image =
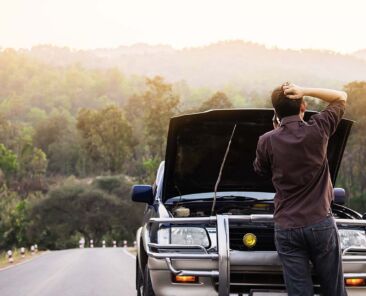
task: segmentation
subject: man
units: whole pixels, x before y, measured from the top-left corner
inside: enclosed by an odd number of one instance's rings
[[[275,242],[278,254],[283,266],[285,282],[289,296],[314,295],[310,261],[314,267],[320,282],[322,294],[332,296],[347,295],[344,285],[339,237],[335,221],[331,214],[331,203],[334,197],[327,159],[327,147],[329,139],[335,131],[344,113],[347,93],[334,90],[300,87],[293,84],[286,83],[272,91],[272,103],[277,116],[280,121],[278,125],[274,122],[275,129],[259,137],[254,165],[255,171],[261,175],[272,176],[272,181],[276,190],[274,218],[275,224]],[[303,118],[306,107],[303,96],[311,96],[330,103],[324,111],[312,116],[308,122],[304,122]]]

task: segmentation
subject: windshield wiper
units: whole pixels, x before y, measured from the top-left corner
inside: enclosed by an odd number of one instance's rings
[[[237,125],[238,124],[235,124],[230,137],[225,153],[220,169],[219,173],[214,189],[214,197],[211,210],[211,216],[212,216],[215,210],[216,200],[217,196],[217,192],[218,186],[221,180],[222,172],[230,149],[232,140],[234,136]]]

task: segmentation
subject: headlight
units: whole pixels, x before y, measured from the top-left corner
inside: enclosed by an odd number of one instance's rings
[[[343,229],[339,229],[339,233],[341,244],[342,249],[344,249],[352,246],[355,247],[362,247],[366,248],[366,238],[365,231],[359,230]]]
[[[210,243],[208,235],[206,229],[199,227],[174,227],[167,228],[163,228],[159,229],[158,234],[158,244],[171,244],[192,245],[200,245],[204,247],[209,247]]]

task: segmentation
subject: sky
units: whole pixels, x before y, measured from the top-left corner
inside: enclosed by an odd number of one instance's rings
[[[296,49],[303,48],[326,49],[343,53],[347,53],[366,48],[366,1],[362,0],[197,0],[29,0],[0,0],[0,48],[29,48],[36,45],[45,44],[70,47],[76,49],[85,49],[115,47],[140,43],[171,45],[176,48],[195,47],[226,40],[243,40],[264,44],[269,47],[290,48]]]

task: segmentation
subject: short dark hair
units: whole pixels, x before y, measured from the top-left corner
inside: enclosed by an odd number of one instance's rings
[[[303,101],[303,98],[299,99],[288,99],[284,92],[282,85],[273,90],[271,97],[272,101],[272,104],[274,108],[276,113],[280,120],[287,116],[298,115],[300,112],[300,108]]]

